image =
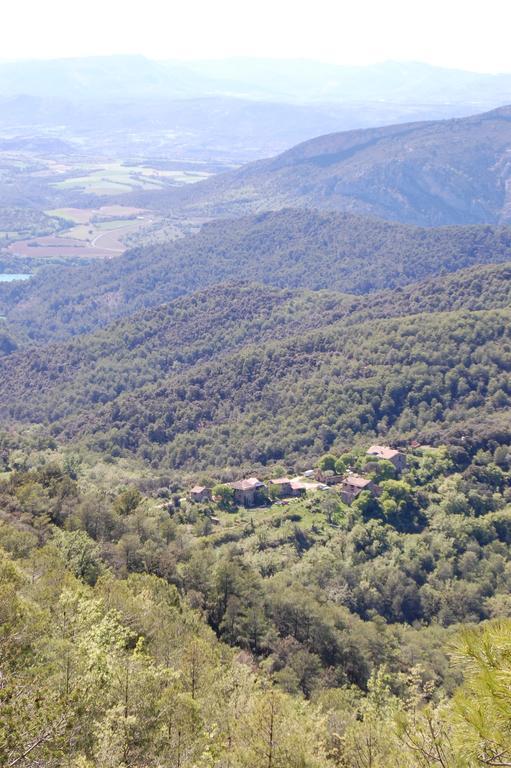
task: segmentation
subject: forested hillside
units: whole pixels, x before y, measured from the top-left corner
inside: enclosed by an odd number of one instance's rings
[[[257,211],[292,206],[305,206],[344,211],[427,226],[449,224],[497,223],[510,221],[510,203],[506,183],[509,179],[508,152],[511,145],[511,107],[503,107],[488,113],[458,119],[412,123],[331,134],[307,141],[274,158],[253,163],[177,193],[172,199],[173,205],[180,202],[184,207],[216,213]]]
[[[408,284],[475,265],[511,260],[511,228],[479,226],[467,227],[418,228],[349,215],[298,210],[285,211],[210,223],[199,233],[176,242],[134,249],[123,256],[93,267],[57,267],[43,270],[27,283],[10,287],[0,286],[0,311],[7,316],[8,329],[35,341],[47,341],[90,331],[116,317],[129,315],[142,308],[157,306],[178,296],[224,281],[254,281],[283,288],[327,289],[359,294]]]
[[[55,433],[70,438],[87,437],[96,449],[135,452],[145,459],[169,466],[221,466],[304,459],[334,445],[343,447],[364,435],[383,435],[393,440],[397,437],[442,438],[454,424],[462,430],[474,419],[482,430],[485,421],[495,416],[500,427],[509,426],[509,398],[508,347],[511,315],[507,309],[471,315],[461,313],[364,324],[347,327],[334,325],[326,331],[285,342],[246,348],[232,356],[194,367],[188,372],[162,377],[157,383],[132,394],[123,394],[103,406],[93,402],[83,410],[68,405],[62,391],[50,398],[49,418]],[[26,417],[37,412],[38,396],[31,403],[17,405],[14,411]],[[71,390],[71,404],[76,400]]]
[[[417,438],[436,441],[471,431],[477,421],[480,433],[509,428],[509,347],[511,271],[508,266],[472,270],[410,288],[376,294],[370,298],[344,297],[327,292],[303,293],[240,285],[211,289],[116,324],[96,334],[35,351],[13,353],[1,361],[0,399],[4,418],[47,425],[55,436],[69,440],[82,439],[96,450],[138,456],[156,465],[201,468],[305,461],[334,446],[340,449],[364,437],[381,436],[396,440]]]
[[[446,768],[486,766],[479,753],[511,756],[506,714],[509,708],[509,585],[511,526],[509,502],[510,440],[490,438],[483,444],[409,450],[408,466],[401,479],[392,479],[385,461],[376,469],[382,493],[378,500],[364,493],[348,508],[333,491],[313,494],[286,507],[275,504],[249,511],[193,504],[180,497],[176,483],[159,489],[150,479],[126,486],[123,465],[114,461],[109,477],[83,453],[62,453],[49,442],[18,439],[12,433],[0,436],[4,471],[0,467],[1,684],[0,759],[3,765],[58,765],[63,756],[86,768],[142,765],[205,768],[226,765],[237,768],[272,765],[281,768],[330,768],[347,765],[410,768],[434,765],[439,750]],[[338,460],[358,468],[367,462],[363,449],[343,454]],[[486,619],[494,620],[477,631],[473,624]]]

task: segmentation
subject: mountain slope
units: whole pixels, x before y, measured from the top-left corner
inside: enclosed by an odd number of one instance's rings
[[[472,270],[405,289],[359,298],[332,294],[283,291],[253,286],[216,287],[117,323],[99,333],[41,349],[12,354],[0,362],[0,398],[2,419],[47,424],[54,435],[69,440],[81,439],[95,449],[132,454],[164,466],[206,468],[216,465],[262,463],[312,457],[334,445],[341,448],[361,436],[399,440],[410,436],[438,439],[455,430],[468,431],[475,422],[480,433],[493,424],[504,430],[510,426],[509,348],[511,321],[511,265]]]
[[[359,294],[389,287],[401,286],[445,272],[451,272],[477,264],[511,261],[511,228],[479,226],[424,229],[344,214],[285,210],[226,222],[220,221],[206,225],[200,233],[177,242],[135,249],[121,257],[98,265],[92,274],[89,268],[63,267],[42,271],[26,284],[0,288],[0,313],[7,315],[8,325],[18,335],[23,333],[33,340],[44,341],[90,331],[117,317],[166,302],[178,296],[224,281],[253,281],[284,288],[329,289]]]
[[[465,429],[468,422],[475,419],[481,432],[487,421],[495,417],[500,428],[510,427],[508,361],[506,353],[510,340],[511,314],[508,309],[490,312],[419,315],[390,323],[385,320],[346,327],[333,325],[329,330],[282,342],[247,348],[227,358],[198,366],[181,376],[171,377],[86,413],[79,413],[54,427],[54,433],[69,439],[85,438],[91,448],[131,452],[147,460],[171,467],[207,467],[310,459],[331,448],[346,449],[352,442],[372,438],[395,441],[403,438],[442,439],[453,428]]]
[[[332,134],[308,141],[272,159],[257,162],[220,176],[177,194],[175,200],[189,208],[200,208],[219,214],[234,210],[249,211],[290,206],[308,206],[346,211],[426,226],[433,225],[506,222],[511,220],[510,180],[511,176],[511,106],[471,117],[432,122],[406,124]]]

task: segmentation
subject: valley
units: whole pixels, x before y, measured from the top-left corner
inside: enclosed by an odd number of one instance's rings
[[[0,764],[13,768],[431,768],[484,768],[511,764],[509,673],[511,613],[511,363],[510,76],[448,70],[417,63],[345,66],[317,62],[242,58],[177,62],[122,56],[0,63],[0,665]]]
[[[124,252],[130,243],[143,242],[145,231],[152,239],[152,229],[163,226],[161,210],[155,210],[151,199],[148,208],[133,203],[137,194],[160,192],[167,187],[196,182],[207,178],[211,172],[201,164],[177,163],[162,168],[159,161],[152,166],[135,161],[104,158],[99,161],[85,154],[78,158],[79,146],[73,143],[43,141],[34,145],[21,141],[4,141],[4,149],[0,151],[0,175],[3,185],[0,195],[0,261],[9,272],[16,273],[16,263],[22,263],[32,272],[49,263],[72,264],[98,259],[107,259]],[[190,223],[184,216],[166,223],[166,238],[178,237],[189,229]]]

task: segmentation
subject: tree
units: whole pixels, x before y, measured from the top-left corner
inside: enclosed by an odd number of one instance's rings
[[[63,558],[67,566],[76,577],[82,579],[89,584],[93,585],[97,580],[103,568],[103,565],[100,558],[100,551],[98,545],[83,531],[74,531],[70,532],[61,530],[57,530],[54,534],[53,541],[59,553]]]
[[[390,686],[391,678],[381,667],[369,678],[367,695],[359,704],[355,716],[349,712],[348,726],[345,731],[343,739],[338,741],[336,745],[340,760],[339,764],[343,766],[356,766],[356,768],[386,768],[386,766],[395,765],[404,768],[407,764],[393,761],[395,743],[393,739],[393,721],[397,708],[397,699],[391,692]]]
[[[374,470],[374,476],[373,478],[376,483],[395,478],[397,473],[394,464],[390,461],[383,459],[375,462],[376,466]]]
[[[373,494],[368,491],[362,491],[355,499],[352,504],[351,507],[352,512],[359,516],[366,521],[374,517],[381,518],[381,508],[378,499]]]
[[[142,496],[139,490],[135,487],[131,487],[119,495],[114,502],[114,509],[120,516],[127,516],[136,510],[142,500]]]
[[[218,484],[213,487],[212,492],[213,497],[219,499],[218,503],[220,507],[226,510],[231,510],[233,506],[234,500],[234,489],[226,484]]]
[[[327,492],[320,500],[320,511],[325,514],[326,519],[329,524],[333,524],[340,510],[340,501],[338,495],[334,492]]]
[[[324,454],[320,459],[318,463],[319,469],[322,471],[334,471],[337,457],[332,454]]]
[[[355,454],[350,452],[342,453],[335,463],[335,470],[337,474],[344,474],[348,468],[353,468],[357,463],[358,458]]]
[[[511,712],[511,691],[509,684],[511,673],[511,620],[503,620],[491,623],[480,629],[465,630],[461,635],[457,648],[456,658],[463,664],[465,671],[465,682],[454,698],[454,707],[457,745],[466,757],[472,760],[474,766],[511,766],[511,734],[509,727]]]
[[[324,719],[311,711],[307,713],[304,704],[293,700],[286,694],[270,689],[262,691],[250,701],[244,717],[241,721],[240,739],[235,753],[237,761],[235,765],[241,768],[315,768],[327,768],[332,764],[326,755],[325,740],[326,729]]]
[[[418,530],[425,525],[426,519],[419,505],[416,493],[410,484],[402,480],[394,480],[390,479],[381,483],[382,493],[379,500],[386,521],[400,531],[409,532]]]

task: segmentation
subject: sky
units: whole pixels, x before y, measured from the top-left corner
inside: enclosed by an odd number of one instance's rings
[[[0,34],[0,59],[53,58],[119,54],[139,54],[158,59],[201,59],[243,56],[313,59],[342,64],[366,64],[384,61],[421,61],[437,65],[483,72],[511,72],[511,46],[508,41],[511,22],[511,0],[176,0],[90,0],[80,3],[75,0],[3,0]]]

